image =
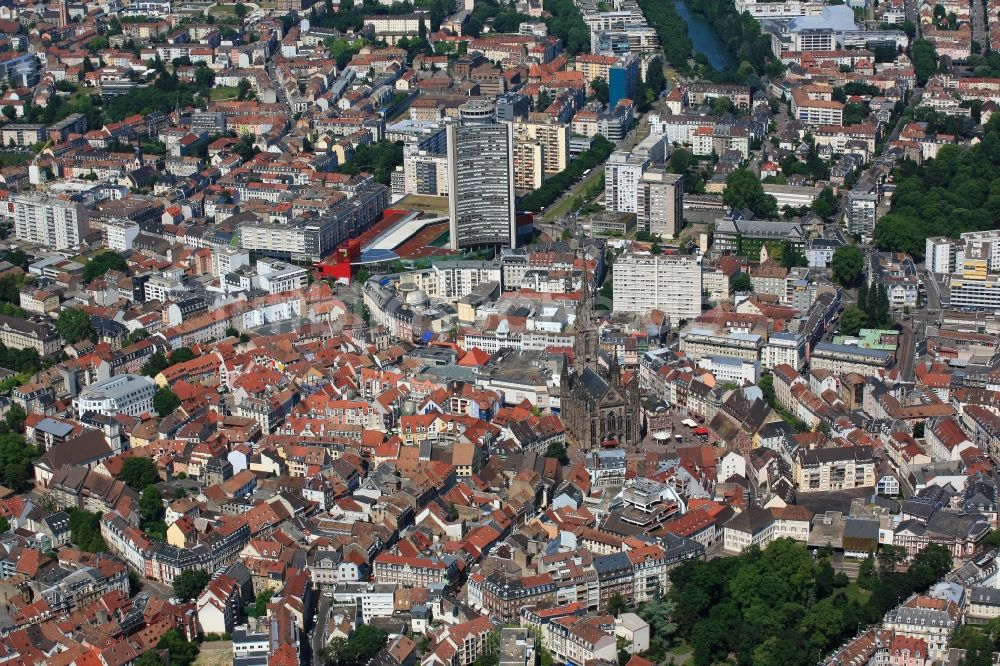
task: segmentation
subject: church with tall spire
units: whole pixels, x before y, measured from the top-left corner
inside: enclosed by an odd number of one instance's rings
[[[635,445],[642,439],[637,377],[623,384],[621,370],[614,356],[600,350],[598,323],[594,316],[590,281],[587,277],[586,258],[582,257],[585,266],[581,299],[577,308],[572,369],[565,367],[561,383],[561,417],[567,429],[578,446],[585,451],[597,449],[604,445]]]

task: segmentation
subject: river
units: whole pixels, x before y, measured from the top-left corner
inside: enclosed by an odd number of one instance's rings
[[[738,64],[733,56],[715,34],[712,29],[705,21],[691,13],[682,0],[676,0],[675,5],[678,13],[687,25],[687,31],[696,52],[704,54],[713,68],[719,71],[736,68]]]

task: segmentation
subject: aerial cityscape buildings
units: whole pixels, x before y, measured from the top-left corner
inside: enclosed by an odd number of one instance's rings
[[[31,666],[655,666],[674,664],[914,666],[1000,664],[1000,323],[1000,0],[685,0],[351,0],[238,2],[16,0],[0,4],[0,664]]]

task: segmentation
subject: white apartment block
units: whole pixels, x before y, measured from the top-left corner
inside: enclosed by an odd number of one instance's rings
[[[697,362],[698,367],[707,370],[712,373],[718,383],[733,383],[741,386],[745,384],[756,384],[760,374],[760,363],[749,360],[716,355],[701,357]]]
[[[854,372],[867,377],[879,376],[883,372],[889,369],[895,356],[889,351],[864,349],[857,347],[821,342],[816,344],[812,351],[810,362],[812,368],[826,370],[837,375],[842,375]]]
[[[681,175],[666,173],[664,169],[646,170],[641,177],[637,201],[637,223],[638,227],[667,239],[674,239],[683,226],[683,179]]]
[[[703,289],[708,291],[708,297],[711,302],[719,302],[729,300],[730,293],[729,290],[730,285],[729,276],[722,271],[715,268],[707,267],[703,266],[702,277]]]
[[[761,366],[766,369],[770,369],[782,364],[786,364],[792,367],[797,371],[801,371],[805,363],[806,349],[806,341],[803,335],[789,333],[772,333],[761,350]]]
[[[250,252],[246,249],[227,247],[215,247],[212,252],[212,272],[213,276],[218,277],[234,272],[245,266],[250,266]]]
[[[80,245],[82,239],[89,231],[89,221],[86,207],[79,203],[49,196],[30,194],[16,194],[9,198],[8,210],[13,214],[16,238],[46,246],[59,250],[72,248]]]
[[[925,263],[928,270],[934,273],[940,274],[953,273],[956,267],[956,256],[958,249],[958,244],[954,240],[943,237],[930,237],[925,242]]]
[[[502,270],[499,263],[476,261],[454,261],[450,262],[439,262],[428,269],[404,274],[402,277],[404,281],[409,281],[429,297],[454,301],[467,296],[481,284],[489,282],[501,283]]]
[[[305,268],[288,264],[280,261],[262,259],[257,261],[256,266],[260,288],[265,290],[272,294],[300,290],[305,288],[308,284],[309,271]]]
[[[434,153],[408,146],[404,150],[404,161],[403,168],[405,193],[438,196],[448,196],[449,190],[448,167],[448,157],[446,153]]]
[[[708,330],[695,328],[681,333],[680,348],[688,357],[697,358],[712,356],[723,356],[755,362],[760,359],[763,339],[760,335],[736,332],[718,334]]]
[[[429,15],[423,14],[411,14],[407,15],[373,15],[364,17],[364,24],[373,26],[376,36],[387,35],[393,35],[418,34],[422,22],[429,31],[430,26]]]
[[[515,139],[513,151],[514,179],[514,185],[516,190],[531,190],[540,188],[544,179],[544,172],[543,168],[544,160],[544,151],[542,146],[539,142],[529,139]]]
[[[542,170],[545,177],[565,171],[569,163],[570,125],[566,123],[525,121],[513,123],[514,142],[525,141],[536,143],[542,148]]]
[[[683,320],[692,321],[700,316],[702,300],[702,278],[701,267],[696,257],[684,255],[633,254],[622,255],[615,263],[613,269],[614,298],[613,307],[615,311],[648,313],[653,309],[658,309],[669,315],[671,323],[678,323]]]
[[[605,167],[605,204],[608,211],[618,212],[637,213],[640,183],[644,171],[648,165],[648,161],[623,151],[616,151],[609,157]]]
[[[746,12],[758,20],[770,18],[789,18],[807,15],[820,15],[825,3],[810,2],[806,0],[785,0],[777,2],[768,2],[764,3],[753,0],[735,0],[735,8],[738,14]]]
[[[800,492],[809,492],[832,491],[864,487],[874,487],[876,480],[876,463],[870,446],[851,447],[805,450],[799,450],[793,462],[793,473],[795,482]]]
[[[76,413],[81,416],[89,411],[111,416],[122,414],[137,416],[153,411],[153,397],[156,391],[156,383],[148,377],[131,374],[123,374],[93,384],[83,389],[75,400]]]
[[[108,221],[103,224],[103,228],[105,244],[109,249],[116,251],[127,251],[132,249],[135,241],[141,230],[138,224],[129,220],[116,220],[114,221]]]
[[[363,621],[369,624],[374,617],[388,617],[394,614],[394,598],[397,585],[393,583],[385,583],[347,582],[337,584],[334,590],[333,599],[339,603],[350,603],[360,607]]]
[[[739,553],[751,546],[765,547],[776,539],[789,538],[803,542],[808,542],[812,513],[803,507],[794,506],[766,509],[751,507],[739,513],[726,524],[723,530],[723,549],[729,553]]]

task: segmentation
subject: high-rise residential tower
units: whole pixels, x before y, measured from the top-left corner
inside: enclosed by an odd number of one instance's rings
[[[452,249],[474,249],[488,247],[515,247],[516,240],[513,152],[513,136],[511,124],[497,122],[495,105],[487,101],[471,100],[460,107],[458,120],[449,124],[447,130],[449,193],[450,238]]]

